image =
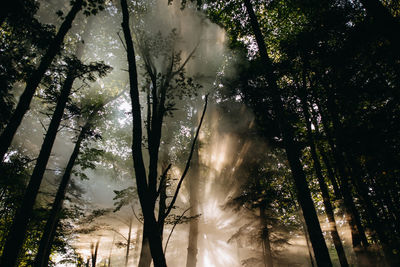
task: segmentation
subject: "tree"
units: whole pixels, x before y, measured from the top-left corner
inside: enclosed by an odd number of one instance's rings
[[[43,143],[34,169],[25,193],[22,203],[15,216],[2,256],[2,264],[9,266],[16,266],[18,255],[23,243],[26,232],[27,226],[39,189],[51,151],[53,145],[56,137],[58,128],[64,113],[64,109],[69,98],[73,83],[76,78],[80,78],[92,80],[94,79],[92,72],[96,71],[100,77],[105,75],[109,71],[109,67],[102,64],[83,65],[75,59],[67,60],[68,64],[66,67],[67,69],[67,74],[59,98]]]
[[[168,70],[159,87],[153,72],[147,72],[153,79],[151,94],[152,103],[151,107],[152,111],[148,110],[149,117],[147,126],[148,131],[149,153],[150,158],[149,173],[147,177],[142,154],[142,131],[141,112],[135,54],[129,22],[129,12],[126,0],[121,0],[121,6],[123,17],[122,27],[124,33],[129,70],[130,89],[133,120],[133,133],[132,154],[135,170],[137,190],[144,218],[144,231],[143,238],[148,238],[151,253],[155,266],[166,266],[165,258],[162,246],[162,239],[160,233],[160,224],[157,223],[154,213],[156,201],[159,196],[160,187],[157,187],[157,166],[163,118],[168,110],[166,106],[167,89],[172,78],[179,73],[185,66],[191,55],[186,60],[182,65],[175,66],[181,61],[175,61],[176,55],[173,54],[171,60]],[[207,97],[206,102],[200,122],[196,132],[187,163],[182,175],[178,183],[176,191],[168,207],[165,212],[159,220],[163,220],[171,211],[175,203],[181,185],[189,168],[194,148],[206,110],[207,102]],[[165,177],[169,168],[167,168],[161,177]],[[162,187],[163,181],[159,181]]]
[[[291,126],[287,124],[284,108],[277,85],[277,79],[273,71],[273,67],[269,58],[262,34],[256,17],[251,4],[249,0],[243,0],[248,13],[258,46],[261,58],[266,66],[266,78],[269,84],[269,88],[272,92],[272,100],[274,111],[277,117],[279,125],[281,129],[283,140],[297,190],[297,197],[302,208],[305,219],[318,266],[332,266],[331,262],[326,244],[325,243],[320,226],[311,197],[305,176],[299,159],[300,153],[297,145],[294,141],[293,130]]]
[[[65,36],[71,27],[74,19],[77,14],[82,8],[84,0],[77,0],[63,22],[58,32],[50,44],[46,52],[43,56],[38,67],[31,75],[28,80],[24,91],[20,98],[19,102],[6,127],[3,131],[0,137],[0,159],[3,160],[5,155],[18,128],[25,114],[29,108],[31,101],[36,90],[46,71],[54,59],[56,55],[60,52],[61,46]]]

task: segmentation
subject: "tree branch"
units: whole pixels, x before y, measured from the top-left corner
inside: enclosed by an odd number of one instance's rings
[[[172,165],[170,164],[169,164],[161,176],[160,182],[159,184],[159,188],[158,188],[156,197],[158,197],[160,193],[161,189],[162,186],[166,178],[168,172]]]
[[[198,43],[186,59],[180,67],[176,71],[172,73],[172,77],[179,73],[186,65],[187,64],[189,60],[193,55],[197,49],[199,45],[199,43]]]
[[[171,236],[174,230],[174,229],[176,226],[181,220],[185,213],[191,209],[191,207],[190,207],[184,211],[178,219],[179,220],[176,220],[167,239],[166,244],[164,250],[164,255],[166,252],[166,250]]]
[[[138,223],[139,221],[142,225],[143,223],[139,218],[136,213],[132,205],[131,207],[132,211],[135,217],[138,221]]]
[[[199,125],[196,132],[191,148],[190,152],[185,168],[179,181],[174,195],[172,200],[164,216],[165,216],[166,218],[171,211],[176,201],[180,188],[185,177],[189,169],[195,146],[200,130],[205,114],[207,107],[208,99],[208,95],[206,95],[205,98],[205,103],[202,115],[200,121]]]

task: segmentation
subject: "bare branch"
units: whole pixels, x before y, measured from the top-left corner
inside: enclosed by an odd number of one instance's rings
[[[171,236],[174,230],[174,229],[176,226],[181,220],[185,213],[191,209],[191,207],[190,207],[184,211],[178,219],[179,220],[176,220],[167,239],[166,244],[164,250],[164,255],[166,252],[166,250]]]
[[[123,234],[116,230],[112,228],[110,228],[108,229],[119,235],[124,239],[127,241],[127,239]]]
[[[43,123],[42,120],[39,119],[39,121],[41,125],[45,131],[46,133],[47,131],[47,129]]]
[[[131,207],[132,211],[136,219],[142,224],[143,224],[142,220],[140,220],[135,211],[132,205]]]
[[[125,50],[126,52],[127,50],[126,46],[120,35],[120,32],[117,32],[117,34]]]
[[[197,141],[201,126],[206,112],[208,100],[208,95],[206,95],[205,98],[205,103],[202,115],[193,141],[188,159],[185,168],[179,181],[174,195],[172,200],[164,216],[167,217],[168,215],[171,211],[174,205],[178,195],[180,188],[185,177],[189,169],[191,160],[192,158],[196,142]]]

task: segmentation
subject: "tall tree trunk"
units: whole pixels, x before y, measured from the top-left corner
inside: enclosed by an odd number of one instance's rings
[[[264,63],[266,76],[271,93],[273,108],[278,120],[288,160],[292,173],[297,191],[297,196],[304,215],[305,220],[315,255],[316,261],[318,266],[328,267],[332,265],[327,246],[326,245],[311,196],[307,181],[300,161],[300,149],[294,140],[294,132],[293,128],[288,122],[277,83],[277,78],[274,72],[274,68],[268,55],[264,39],[250,0],[244,0],[245,5],[250,19],[251,24],[258,46],[261,57]]]
[[[20,125],[25,114],[28,110],[32,99],[36,90],[46,71],[61,48],[65,36],[71,27],[74,19],[82,7],[83,0],[76,0],[72,8],[65,18],[56,35],[50,44],[45,54],[42,58],[38,67],[27,80],[26,87],[19,100],[18,104],[9,121],[6,127],[3,131],[0,137],[0,162],[2,162],[6,153],[19,126]]]
[[[397,248],[390,245],[389,237],[386,234],[381,218],[378,218],[377,212],[375,207],[368,193],[369,189],[361,177],[362,167],[360,163],[354,158],[349,156],[350,163],[352,167],[352,173],[353,181],[362,202],[363,206],[366,210],[366,212],[370,222],[370,227],[379,239],[386,260],[389,266],[399,266],[400,262],[399,256],[393,253]]]
[[[353,197],[351,191],[351,186],[349,176],[346,170],[344,157],[335,144],[331,135],[329,126],[328,125],[327,117],[325,113],[322,109],[321,105],[318,104],[318,109],[320,112],[323,127],[326,134],[327,140],[331,149],[338,171],[340,180],[340,187],[343,198],[343,202],[345,207],[352,236],[352,245],[357,257],[362,257],[365,251],[369,245],[365,233],[364,228],[361,223],[360,215],[355,205]]]
[[[132,110],[133,120],[133,134],[132,153],[136,178],[137,189],[144,218],[144,234],[143,236],[148,238],[151,253],[155,267],[162,267],[166,266],[165,256],[164,255],[162,245],[162,241],[158,229],[158,225],[154,213],[155,202],[151,193],[148,189],[149,188],[146,177],[146,171],[144,165],[142,150],[142,133],[141,110],[140,104],[136,65],[134,48],[129,23],[129,12],[126,0],[120,0],[123,18],[122,24],[126,46],[129,70],[130,90]]]
[[[311,131],[311,125],[308,123],[307,127],[309,143],[314,164],[314,168],[316,173],[322,196],[326,214],[329,222],[329,227],[331,235],[341,266],[344,267],[349,266],[347,260],[342,243],[337,230],[336,222],[334,216],[334,212],[329,195],[329,191],[324,178],[322,174],[322,169],[316,150],[312,136]]]
[[[89,128],[90,123],[86,123],[84,127],[82,128],[74,147],[74,149],[70,157],[65,170],[60,184],[58,188],[54,202],[53,202],[51,211],[48,219],[47,220],[36,257],[34,267],[44,267],[48,266],[49,257],[51,250],[51,246],[53,242],[59,220],[59,216],[62,209],[63,202],[65,198],[66,191],[70,181],[72,171],[76,160],[79,154],[80,147],[83,140]]]
[[[1,266],[7,266],[12,267],[16,265],[19,254],[23,245],[27,228],[32,212],[33,208],[46,167],[57,133],[58,128],[60,124],[68,98],[72,88],[73,83],[75,79],[74,71],[70,70],[64,83],[54,112],[44,140],[34,169],[20,207],[17,212],[7,238],[1,260]]]
[[[93,119],[99,109],[95,109],[89,116],[88,120],[82,128],[79,134],[72,153],[68,162],[61,181],[57,190],[56,196],[52,205],[51,211],[46,223],[37,254],[35,258],[35,267],[43,267],[48,266],[49,257],[59,221],[59,215],[62,209],[63,202],[65,198],[67,188],[71,178],[71,174],[77,158],[78,157],[81,144],[87,132],[90,128]],[[89,30],[93,23],[93,16],[90,16],[83,30],[83,40],[86,40],[89,34]],[[84,50],[84,43],[79,42],[75,51],[76,58],[80,60],[82,58]]]
[[[259,208],[260,213],[260,217],[262,228],[262,234],[263,250],[264,262],[266,267],[273,267],[273,260],[269,234],[268,225],[268,220],[266,214],[266,207],[264,202],[262,202]]]
[[[334,210],[332,206],[327,185],[326,184],[325,179],[322,173],[322,169],[319,158],[317,154],[314,137],[312,132],[309,108],[307,101],[306,86],[305,70],[303,70],[302,85],[303,86],[299,86],[299,93],[301,100],[304,118],[306,124],[308,144],[310,148],[311,154],[313,160],[315,172],[317,177],[320,189],[322,196],[326,214],[329,222],[329,227],[331,235],[340,263],[342,267],[347,267],[349,266],[342,243],[338,233],[337,228],[336,222],[334,216]]]
[[[309,236],[307,232],[307,228],[304,219],[304,217],[301,210],[298,206],[292,192],[290,191],[289,190],[289,194],[292,201],[295,207],[295,209],[299,214],[299,219],[301,223],[305,238],[308,252],[309,259],[310,261],[311,267],[315,267],[315,265],[313,253],[312,246],[310,243],[310,241]]]
[[[195,149],[194,155],[191,167],[191,175],[188,180],[189,186],[189,192],[190,214],[191,217],[198,215],[198,207],[199,203],[198,196],[199,184],[200,172],[199,159],[198,144]],[[198,218],[190,220],[189,227],[189,233],[186,264],[186,267],[196,267],[197,263],[197,258],[198,250],[197,246],[198,240]]]
[[[323,148],[323,147],[319,146],[318,151],[319,151],[326,169],[327,173],[327,175],[333,187],[334,192],[336,200],[338,199],[342,199],[342,194],[340,190],[339,185],[335,176],[335,174],[332,168],[332,166],[327,154]]]
[[[164,224],[165,219],[166,205],[167,196],[166,191],[166,177],[164,177],[160,183],[159,190],[160,200],[159,198],[158,220],[158,230],[162,239],[163,236]],[[149,242],[147,238],[143,235],[142,243],[139,262],[139,267],[149,267],[151,263],[151,257],[150,253]],[[168,167],[165,161],[162,165],[162,169],[164,170]],[[143,231],[144,233],[144,228]]]

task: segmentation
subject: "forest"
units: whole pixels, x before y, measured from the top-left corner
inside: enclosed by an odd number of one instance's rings
[[[393,0],[4,0],[0,11],[0,267],[32,266],[139,267],[301,267],[400,267],[400,2]]]

